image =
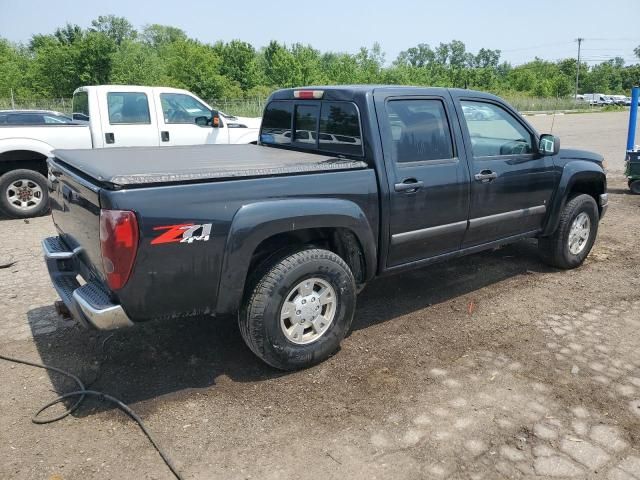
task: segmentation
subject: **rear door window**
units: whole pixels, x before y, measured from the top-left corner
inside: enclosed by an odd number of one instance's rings
[[[453,159],[455,155],[450,127],[443,102],[437,99],[410,99],[408,100],[392,100],[388,102],[387,113],[393,140],[393,155],[396,163],[403,163]]]
[[[135,92],[109,92],[107,95],[109,122],[111,124],[150,124],[150,114],[147,96],[143,93]]]

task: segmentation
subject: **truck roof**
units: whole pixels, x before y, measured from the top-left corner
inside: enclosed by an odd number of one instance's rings
[[[435,93],[443,94],[447,92],[454,92],[474,97],[501,100],[497,96],[484,92],[474,90],[453,88],[421,86],[387,85],[370,85],[357,84],[353,85],[338,85],[310,86],[282,89],[273,92],[271,96],[271,100],[288,100],[295,99],[293,92],[303,90],[320,90],[324,92],[322,99],[327,100],[351,100],[358,96],[377,93],[396,93],[400,95],[432,95]]]
[[[84,91],[85,92],[93,91],[102,92],[139,92],[148,93],[157,90],[164,92],[181,93],[192,95],[192,93],[186,90],[171,87],[155,86],[129,85],[111,84],[104,85],[90,85],[78,87],[73,93]]]

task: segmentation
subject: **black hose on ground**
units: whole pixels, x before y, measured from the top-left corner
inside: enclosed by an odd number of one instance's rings
[[[112,403],[126,414],[137,423],[161,457],[164,462],[178,480],[184,480],[169,457],[158,444],[152,435],[147,429],[142,420],[133,410],[117,398],[101,392],[93,390],[87,390],[81,380],[77,376],[59,368],[47,365],[7,356],[0,354],[0,359],[10,362],[21,364],[44,369],[54,372],[72,379],[78,386],[78,390],[61,395],[38,410],[31,419],[34,424],[45,424],[59,421],[77,410],[87,396],[93,396]],[[40,414],[55,405],[69,398],[78,397],[78,400],[75,402],[61,414],[57,416],[43,419],[39,418]],[[105,342],[109,337],[103,341],[103,348]]]

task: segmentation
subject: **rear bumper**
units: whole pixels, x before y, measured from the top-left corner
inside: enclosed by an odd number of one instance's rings
[[[71,252],[59,237],[50,237],[43,240],[42,245],[45,259],[53,285],[61,299],[71,313],[74,318],[87,327],[91,327],[101,330],[110,330],[134,325],[122,307],[122,306],[111,301],[107,292],[95,281],[89,281],[81,285],[77,279],[79,275],[78,260],[79,248]]]

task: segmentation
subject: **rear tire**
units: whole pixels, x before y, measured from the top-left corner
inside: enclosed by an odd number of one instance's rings
[[[49,210],[47,179],[37,171],[26,169],[11,170],[0,177],[0,211],[5,215],[11,218],[28,218],[42,215]]]
[[[309,367],[325,360],[336,351],[351,326],[356,304],[356,287],[353,275],[347,264],[337,255],[330,251],[321,249],[309,249],[288,255],[263,269],[250,285],[238,318],[239,328],[244,340],[253,353],[266,363],[281,370],[295,370]]]
[[[580,194],[569,199],[561,214],[559,226],[552,236],[539,238],[538,245],[541,257],[544,262],[554,267],[564,269],[572,269],[581,265],[589,253],[595,241],[598,229],[599,215],[597,204],[591,196],[584,194]]]
[[[632,193],[636,194],[640,194],[640,180],[635,180],[633,181],[629,181],[629,187]]]

